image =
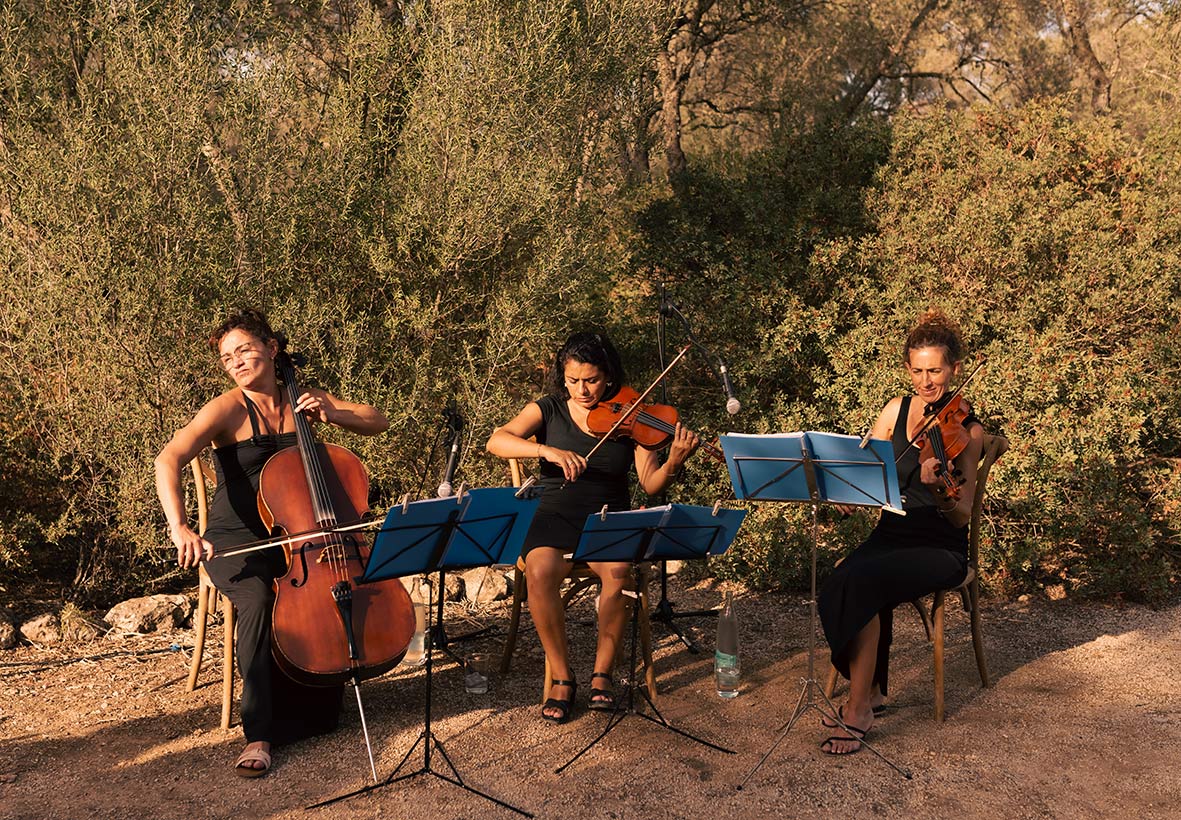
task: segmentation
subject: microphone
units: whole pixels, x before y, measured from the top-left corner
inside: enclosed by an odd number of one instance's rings
[[[443,479],[437,490],[437,496],[441,498],[449,497],[453,495],[453,487],[452,483],[456,470],[459,452],[459,437],[457,434],[453,440]]]
[[[452,482],[456,471],[460,450],[461,432],[464,424],[463,419],[454,408],[454,401],[452,401],[444,412],[444,416],[450,430],[450,451],[443,478],[437,490],[437,497],[442,498],[450,497],[454,494]]]
[[[725,361],[719,357],[718,362],[720,375],[722,380],[723,388],[727,397],[725,407],[728,414],[735,415],[740,411],[741,405],[738,399],[736,398],[734,389],[730,379]]]

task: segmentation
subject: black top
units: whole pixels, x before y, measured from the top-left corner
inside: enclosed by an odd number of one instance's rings
[[[917,546],[937,547],[966,555],[968,548],[968,524],[956,527],[937,510],[938,504],[932,491],[920,481],[919,447],[908,444],[907,421],[911,396],[903,397],[892,437],[893,450],[898,461],[897,466],[905,517],[882,510],[879,521],[867,542],[901,548]],[[974,415],[969,414],[964,426],[981,423]]]
[[[630,510],[629,473],[634,463],[634,441],[626,439],[607,440],[590,458],[586,469],[576,481],[567,484],[560,466],[542,460],[540,468],[541,485],[544,489],[538,509],[524,543],[523,553],[536,546],[548,546],[571,550],[576,546],[587,515],[599,512],[605,503],[610,511]],[[553,395],[543,397],[536,402],[542,412],[543,424],[536,434],[537,441],[541,444],[586,455],[601,441],[598,437],[583,432],[572,419],[565,399]]]
[[[277,452],[296,445],[296,434],[292,432],[280,434],[261,434],[253,402],[246,398],[246,406],[250,418],[253,434],[251,438],[213,449],[217,486],[211,504],[204,538],[214,545],[215,554],[231,547],[267,538],[269,534],[258,513],[257,497],[260,473],[267,460]]]

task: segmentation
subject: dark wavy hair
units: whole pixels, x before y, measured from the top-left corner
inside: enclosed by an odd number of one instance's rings
[[[960,329],[939,308],[930,308],[923,315],[907,337],[903,350],[903,362],[908,363],[911,350],[927,347],[944,347],[949,363],[953,364],[962,360],[964,355],[964,347]]]
[[[281,351],[286,348],[287,340],[283,334],[275,332],[264,314],[259,310],[249,307],[243,307],[231,313],[214,329],[209,338],[208,343],[212,351],[216,354],[220,352],[220,344],[225,335],[234,330],[240,329],[256,337],[265,344],[272,340],[277,341]]]
[[[604,399],[612,397],[625,384],[625,373],[618,352],[605,334],[589,332],[576,332],[570,336],[556,352],[553,365],[549,373],[548,386],[550,394],[563,398],[569,398],[569,393],[565,385],[564,372],[567,362],[573,361],[598,367],[606,376],[607,386]]]

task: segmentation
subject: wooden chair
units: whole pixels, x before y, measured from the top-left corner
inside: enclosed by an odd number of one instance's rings
[[[202,662],[207,624],[210,611],[215,612],[220,598],[224,615],[224,629],[222,669],[223,685],[222,694],[221,729],[228,729],[230,725],[235,673],[234,656],[235,610],[230,600],[219,592],[207,574],[203,565],[198,566],[198,606],[194,618],[195,636],[193,653],[187,685],[187,691],[191,692],[195,690]],[[209,488],[216,485],[215,473],[198,454],[190,463],[195,483],[199,525],[199,532],[203,534],[208,524]]]
[[[933,642],[934,692],[934,713],[936,721],[942,722],[945,716],[944,703],[944,616],[947,593],[959,593],[970,616],[971,633],[977,666],[983,688],[991,685],[984,652],[982,629],[979,610],[979,545],[982,508],[986,485],[992,466],[1010,448],[1007,438],[985,434],[978,470],[969,528],[969,564],[966,576],[957,586],[934,593],[929,616],[921,601],[912,602],[923,621],[928,642]],[[835,689],[839,674],[834,667],[830,673],[825,692],[830,698]]]
[[[640,567],[637,600],[640,607],[638,627],[645,682],[650,699],[654,702],[657,694],[655,672],[652,659],[652,644],[649,611],[648,587],[651,569],[646,565]],[[510,670],[520,624],[522,606],[527,600],[528,595],[524,560],[518,558],[514,573],[512,613],[500,665],[500,674],[507,674]],[[572,583],[562,596],[563,605],[568,608],[570,604],[579,594],[598,583],[598,578],[586,564],[576,563],[566,577]],[[519,459],[508,459],[513,486],[518,487],[523,484],[523,473]],[[550,662],[546,657],[542,701],[548,700],[553,678]],[[625,640],[620,642],[620,652],[624,651]]]

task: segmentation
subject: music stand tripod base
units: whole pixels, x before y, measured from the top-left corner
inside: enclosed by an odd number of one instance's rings
[[[796,707],[767,751],[736,788],[741,791],[804,714],[814,711],[829,719],[885,763],[908,779],[913,776],[910,771],[894,763],[865,740],[854,737],[815,678],[815,659],[817,624],[817,557],[819,540],[818,509],[822,501],[897,509],[901,506],[896,471],[889,443],[823,433],[798,433],[766,436],[732,435],[720,437],[737,497],[746,500],[810,503],[812,510],[811,591],[809,603],[808,670]],[[828,709],[822,708],[812,696],[817,693]]]
[[[373,546],[363,580],[382,580],[386,578],[439,572],[441,577],[446,569],[478,567],[486,560],[489,565],[514,560],[538,503],[537,499],[519,499],[511,489],[489,488],[461,495],[457,498],[432,499],[391,509]],[[312,805],[309,809],[328,805],[422,775],[431,775],[530,819],[534,815],[475,788],[465,783],[431,727],[434,645],[426,646],[425,690],[423,728],[415,742],[385,780]],[[398,774],[421,743],[423,748],[423,765],[414,771]],[[430,761],[436,749],[450,772],[434,770]],[[427,603],[433,608],[433,599]]]
[[[722,516],[706,507],[691,507],[684,505],[667,505],[643,510],[588,515],[579,545],[574,554],[575,561],[625,561],[632,564],[633,584],[637,591],[626,593],[639,598],[639,563],[664,558],[703,557],[712,551],[716,555],[729,547],[746,511],[726,510]],[[555,769],[555,773],[561,773],[579,759],[629,716],[639,717],[707,747],[728,754],[736,754],[732,750],[711,742],[671,725],[656,708],[647,691],[640,691],[655,717],[636,709],[639,600],[632,607],[628,682],[625,693],[617,696],[617,706],[603,731],[564,764]]]

